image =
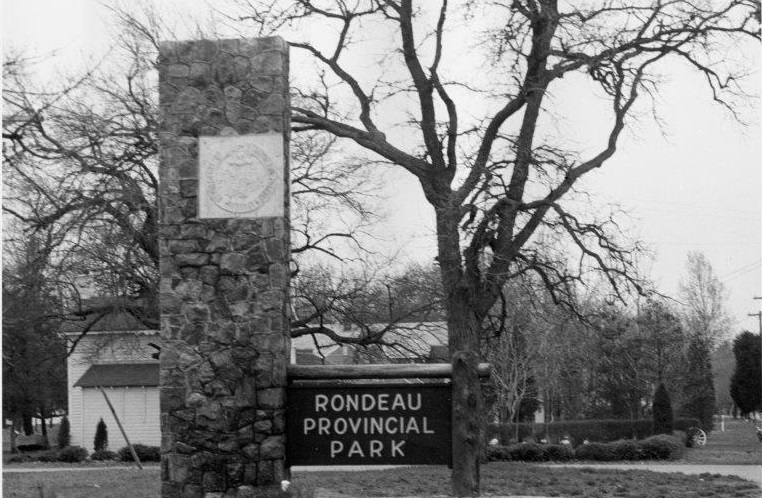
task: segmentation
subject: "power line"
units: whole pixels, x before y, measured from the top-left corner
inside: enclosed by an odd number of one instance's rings
[[[723,275],[718,278],[724,282],[725,282],[733,279],[755,269],[761,265],[762,265],[762,259],[756,261],[742,266]]]

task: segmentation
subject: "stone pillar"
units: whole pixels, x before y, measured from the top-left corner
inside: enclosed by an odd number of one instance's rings
[[[287,300],[289,273],[289,164],[288,47],[281,38],[274,38],[164,43],[160,49],[159,74],[161,119],[159,137],[161,161],[159,170],[161,331],[163,344],[161,358],[162,497],[242,498],[255,495],[255,487],[277,483],[286,477],[284,432],[286,372],[290,348]]]

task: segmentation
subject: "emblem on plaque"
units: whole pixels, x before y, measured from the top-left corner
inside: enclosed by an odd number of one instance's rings
[[[200,137],[199,144],[199,218],[249,218],[283,216],[283,159],[281,135],[269,134],[267,135],[221,136]]]

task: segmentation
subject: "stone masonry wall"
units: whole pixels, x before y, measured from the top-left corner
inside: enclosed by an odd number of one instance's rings
[[[288,49],[283,39],[275,38],[164,43],[160,51],[159,72],[161,120],[160,129],[160,282],[162,350],[161,363],[162,497],[242,498],[255,495],[255,487],[280,482],[286,475],[284,434],[286,370],[289,357],[287,294],[289,271],[288,180],[289,176]],[[275,132],[283,134],[285,207],[283,218],[234,219],[198,219],[199,136],[244,135]]]

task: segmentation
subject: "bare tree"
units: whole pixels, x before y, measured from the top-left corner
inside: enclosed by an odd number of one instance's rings
[[[112,78],[92,72],[75,79],[65,80],[59,87],[43,89],[21,73],[6,81],[3,94],[5,119],[3,125],[4,214],[15,221],[18,233],[27,235],[46,231],[54,236],[55,246],[50,262],[57,267],[62,291],[77,308],[79,304],[74,277],[86,273],[99,283],[102,291],[114,295],[131,294],[148,298],[147,302],[155,302],[158,254],[155,160],[157,152],[154,92],[146,73],[149,68],[144,61],[132,61],[118,85]],[[146,323],[157,324],[155,308],[146,310],[136,307],[135,311]]]
[[[39,417],[42,422],[42,433],[47,445],[47,429],[45,420],[66,406],[66,387],[65,342],[57,332],[56,322],[50,319],[56,316],[60,305],[54,291],[56,286],[50,285],[46,273],[46,259],[50,256],[44,237],[31,237],[15,244],[16,250],[12,256],[4,258],[2,287],[3,385],[3,417],[12,421],[11,432],[16,431],[20,420],[27,435],[32,434],[32,417]],[[11,434],[11,451],[16,453],[15,434]]]
[[[454,476],[469,476],[454,483],[454,493],[459,496],[479,494],[477,454],[480,438],[473,433],[481,407],[476,367],[483,321],[509,279],[527,271],[538,275],[558,301],[590,271],[603,275],[616,295],[637,284],[631,273],[631,251],[617,244],[605,220],[583,219],[563,203],[583,176],[607,162],[616,152],[618,142],[639,101],[658,90],[660,70],[667,64],[686,63],[707,83],[710,97],[731,110],[739,93],[736,79],[742,75],[721,45],[745,38],[758,39],[759,4],[745,0],[729,0],[714,5],[683,0],[630,2],[615,0],[561,6],[554,0],[534,0],[453,6],[447,1],[415,7],[412,0],[371,0],[352,3],[299,1],[240,2],[238,12],[229,15],[253,27],[241,29],[250,35],[291,31],[290,46],[311,60],[320,77],[312,85],[298,86],[291,119],[297,130],[320,130],[348,140],[410,173],[435,211],[438,260],[441,270],[454,365],[467,364],[471,374],[454,385]],[[610,106],[609,126],[597,151],[582,157],[557,138],[541,132],[545,120],[554,118],[554,105],[548,95],[566,75],[582,77],[591,92],[606,97]],[[501,78],[481,91],[473,91],[468,78],[455,79],[451,53],[456,42],[448,39],[448,28],[465,17],[473,27],[481,22],[493,28],[479,46],[488,49],[481,59],[496,69]],[[539,233],[550,233],[566,241],[579,259],[578,272],[545,258],[537,244]],[[382,68],[382,74],[367,76],[369,68]],[[389,123],[389,117],[404,114],[402,122]],[[341,105],[351,98],[355,106]],[[375,36],[376,45],[364,43]]]
[[[38,61],[11,54],[4,60],[3,160],[6,240],[45,233],[51,245],[47,274],[55,281],[69,313],[80,316],[123,310],[130,312],[149,327],[158,328],[158,227],[157,223],[158,111],[155,61],[159,40],[173,35],[157,18],[146,15],[139,18],[114,10],[120,28],[118,41],[107,62],[75,77],[61,77],[53,84],[40,82],[27,74]],[[335,138],[306,132],[293,139],[292,191],[294,276],[304,260],[314,259],[315,253],[342,261],[367,251],[366,226],[379,219],[372,206],[377,200],[374,176],[364,165],[340,155]],[[83,275],[93,285],[97,294],[133,298],[83,303],[78,292]]]
[[[728,332],[730,321],[726,306],[727,292],[715,273],[710,263],[704,254],[700,252],[689,252],[687,258],[685,279],[680,282],[680,297],[684,305],[683,317],[688,332],[709,341],[710,347],[716,345]]]
[[[410,265],[395,273],[384,271],[389,265],[366,265],[361,273],[356,271],[345,272],[333,267],[312,267],[301,274],[292,287],[295,318],[291,319],[292,337],[312,336],[319,354],[324,344],[338,344],[353,345],[366,360],[377,362],[396,358],[420,361],[426,360],[431,344],[439,342],[439,328],[431,322],[443,322],[442,296],[436,268]],[[329,341],[321,340],[318,336],[329,339]]]

